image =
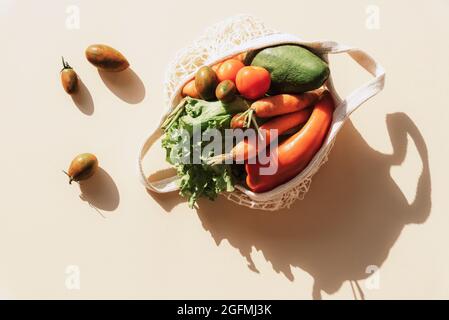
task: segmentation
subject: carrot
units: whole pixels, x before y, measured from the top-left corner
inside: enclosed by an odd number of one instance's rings
[[[236,113],[232,118],[230,124],[231,129],[233,129],[242,128],[240,129],[246,128],[247,119],[248,115],[241,113]]]
[[[195,80],[194,79],[190,81],[183,87],[182,91],[182,95],[183,97],[187,96],[198,99],[200,97],[197,91],[195,84]]]
[[[255,192],[263,192],[271,190],[294,177],[302,171],[309,163],[321,147],[331,124],[334,107],[334,102],[329,92],[325,91],[318,102],[316,104],[308,121],[300,131],[286,140],[278,146],[276,152],[277,156],[276,159],[271,158],[270,161],[277,161],[277,169],[275,173],[271,175],[261,175],[260,168],[269,166],[271,164],[262,165],[258,162],[254,164],[246,164],[245,167],[247,174],[246,182],[249,188]]]
[[[258,146],[257,141],[250,140],[246,139],[241,141],[228,153],[216,156],[209,159],[208,164],[214,165],[222,163],[226,161],[234,160],[243,161],[255,156],[264,150],[264,148],[276,138],[271,136],[270,130],[277,130],[278,135],[280,135],[294,127],[299,125],[305,123],[311,114],[311,110],[307,109],[277,117],[260,126],[259,130],[266,133],[264,139],[268,142],[262,145],[264,146]]]
[[[245,62],[247,56],[247,52],[243,52],[239,54],[233,57],[235,58],[232,59],[236,59],[242,62],[242,63],[246,63]]]
[[[289,113],[302,110],[310,106],[316,102],[321,94],[322,90],[318,89],[318,90],[308,92],[297,95],[289,94],[282,94],[263,98],[255,102],[251,105],[251,109],[255,112],[258,117],[265,118]]]

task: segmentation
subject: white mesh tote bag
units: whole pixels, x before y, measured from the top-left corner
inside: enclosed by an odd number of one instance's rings
[[[206,30],[204,34],[191,45],[179,52],[167,70],[165,86],[166,103],[168,107],[157,127],[144,142],[139,152],[138,161],[138,172],[142,182],[147,189],[160,193],[176,191],[178,188],[176,175],[156,181],[151,182],[147,179],[148,173],[144,172],[142,162],[151,147],[162,147],[157,143],[163,134],[160,126],[170,112],[181,100],[181,91],[186,82],[193,78],[196,71],[203,65],[212,65],[242,52],[282,44],[297,44],[307,47],[328,62],[328,55],[345,53],[373,76],[372,80],[358,88],[345,98],[341,99],[335,90],[332,83],[332,72],[325,84],[334,99],[336,107],[329,132],[321,148],[303,171],[292,179],[270,191],[261,193],[255,193],[240,185],[235,185],[235,192],[223,193],[225,197],[241,205],[256,209],[275,211],[285,207],[289,207],[295,200],[302,199],[308,190],[313,176],[326,161],[338,133],[344,123],[355,109],[383,89],[385,78],[385,71],[375,60],[362,50],[330,41],[305,41],[295,35],[277,32],[264,26],[260,21],[251,16],[245,15],[239,15],[217,24]]]

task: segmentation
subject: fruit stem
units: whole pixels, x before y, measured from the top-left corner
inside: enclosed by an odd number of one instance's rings
[[[67,69],[72,69],[72,67],[67,63],[69,62],[65,61],[63,56],[61,56],[62,60],[63,68],[61,71]]]
[[[70,176],[66,171],[62,170],[62,172],[66,174],[69,178],[69,184],[71,185],[73,181],[73,177]]]

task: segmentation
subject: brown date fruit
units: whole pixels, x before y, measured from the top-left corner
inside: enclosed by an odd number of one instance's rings
[[[124,70],[129,67],[129,63],[125,56],[117,50],[107,45],[101,44],[95,44],[88,47],[85,53],[87,60],[100,70],[115,72],[119,72]]]
[[[215,94],[216,94],[217,99],[218,99],[224,103],[228,103],[234,100],[236,96],[237,90],[234,82],[230,80],[225,80],[221,82],[220,82],[216,88]]]
[[[63,69],[61,71],[61,82],[64,89],[68,94],[72,94],[76,92],[78,88],[78,77],[76,73],[70,65],[66,62],[62,56]]]
[[[215,90],[218,83],[218,79],[216,73],[212,68],[207,66],[202,66],[197,72],[195,76],[195,86],[198,93],[202,99],[210,101],[215,99]]]
[[[86,180],[93,176],[98,169],[98,161],[95,155],[89,153],[85,153],[77,156],[73,159],[67,172],[64,171],[69,178],[69,185],[73,181],[77,182],[81,181]]]

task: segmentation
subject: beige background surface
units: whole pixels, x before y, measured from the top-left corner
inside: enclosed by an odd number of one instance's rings
[[[278,1],[272,3],[257,1],[228,1],[219,5],[212,1],[162,1],[157,4],[141,1],[22,1],[0,0],[1,59],[0,88],[1,119],[0,138],[2,148],[0,190],[0,298],[219,298],[354,299],[352,287],[359,286],[366,299],[395,298],[449,298],[448,202],[447,183],[449,102],[449,2],[444,0],[420,1]],[[310,193],[292,208],[275,214],[250,211],[220,199],[214,203],[201,202],[199,211],[192,211],[175,195],[156,196],[148,194],[140,184],[135,173],[137,151],[143,138],[155,124],[163,109],[163,82],[165,67],[177,50],[188,44],[206,27],[236,13],[254,14],[276,29],[301,35],[304,39],[329,39],[364,48],[383,64],[387,71],[387,84],[385,90],[357,111],[341,133],[328,163],[314,179]],[[133,71],[114,77],[99,74],[84,58],[84,50],[90,43],[108,43],[121,50],[129,59]],[[77,185],[69,186],[60,169],[66,169],[73,156],[82,152],[94,152],[99,158],[103,171],[81,190]],[[369,77],[345,56],[332,59],[332,72],[338,89],[344,95]],[[72,100],[61,88],[59,77],[61,54],[76,69],[84,84],[83,94]],[[67,5],[77,5],[80,10],[80,30],[70,30],[65,26]],[[66,288],[67,266],[76,265],[80,271],[80,291]],[[380,29],[366,28],[368,5],[379,7]],[[368,265],[376,265],[380,268],[375,275],[365,272]],[[103,217],[78,195],[82,194],[102,212]]]

